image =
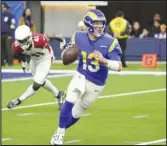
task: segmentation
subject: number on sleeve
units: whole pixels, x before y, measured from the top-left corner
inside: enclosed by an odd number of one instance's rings
[[[37,42],[39,41],[39,36],[34,36],[34,41]]]

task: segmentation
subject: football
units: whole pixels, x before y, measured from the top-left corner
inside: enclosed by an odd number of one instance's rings
[[[66,48],[62,53],[62,60],[64,65],[68,65],[72,63],[77,60],[78,56],[79,50],[77,46],[78,45],[73,44],[66,47]]]

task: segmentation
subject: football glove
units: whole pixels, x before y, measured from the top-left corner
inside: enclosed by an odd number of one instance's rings
[[[63,38],[61,39],[64,41],[60,42],[60,49],[63,50],[65,48],[66,44],[66,40]]]

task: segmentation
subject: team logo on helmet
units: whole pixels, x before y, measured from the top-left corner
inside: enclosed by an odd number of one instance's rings
[[[106,19],[103,13],[104,12],[99,11],[101,10],[94,9],[96,10],[91,10],[87,12],[86,13],[83,20],[84,20],[85,26],[87,27],[88,31],[94,34],[95,36],[100,37],[104,32],[106,25]]]

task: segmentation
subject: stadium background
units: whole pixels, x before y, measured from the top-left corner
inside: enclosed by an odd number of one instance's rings
[[[78,23],[82,19],[84,14],[88,9],[97,7],[99,9],[103,11],[106,16],[108,22],[113,18],[117,10],[122,10],[125,14],[125,18],[131,23],[134,21],[139,21],[141,26],[143,27],[147,26],[148,22],[151,21],[154,13],[157,12],[159,13],[164,23],[166,24],[166,1],[141,2],[133,1],[128,2],[124,1],[120,2],[120,1],[116,2],[108,1],[110,2],[105,1],[101,1],[91,3],[90,0],[91,5],[88,5],[88,2],[84,2],[83,5],[73,1],[72,5],[68,2],[64,2],[58,1],[60,2],[48,1],[8,1],[8,2],[11,7],[10,11],[15,15],[17,21],[16,25],[18,25],[18,21],[20,18],[25,7],[31,8],[33,21],[35,22],[37,32],[45,33],[49,36],[56,35],[60,35],[66,38],[68,43],[70,38],[74,31],[78,29],[77,27]],[[160,40],[152,38],[138,39],[129,39],[128,42],[126,52],[126,61],[141,61],[142,55],[146,53],[151,54],[156,54],[159,61],[166,61],[166,40]],[[61,52],[59,48],[59,42],[55,41],[50,41],[53,48],[56,59],[60,59]],[[135,12],[132,11],[135,10]]]

